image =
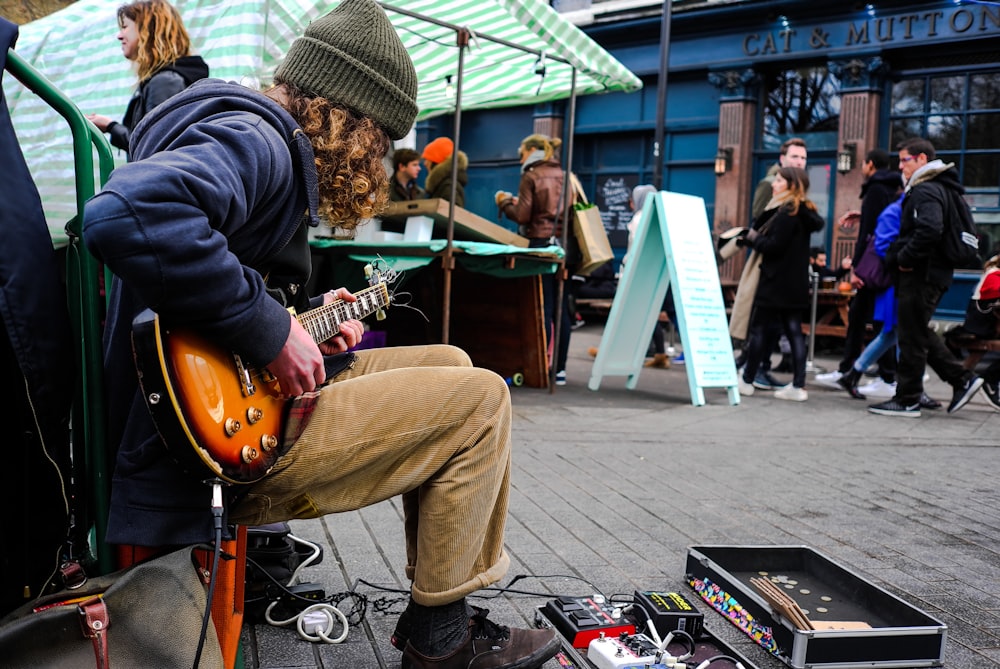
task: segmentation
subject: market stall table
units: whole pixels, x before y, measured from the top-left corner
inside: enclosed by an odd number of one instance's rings
[[[450,256],[455,262],[449,297],[452,313],[448,342],[466,350],[475,365],[492,370],[507,379],[522,373],[525,386],[545,388],[548,383],[546,344],[541,292],[541,275],[558,271],[563,265],[563,250],[558,247],[531,249],[485,242],[453,241]],[[354,290],[363,287],[363,265],[381,259],[403,276],[391,288],[394,298],[386,319],[372,326],[384,334],[386,344],[392,346],[443,342],[439,316],[443,307],[442,266],[448,256],[447,240],[435,239],[424,242],[360,242],[328,238],[314,238],[311,242],[314,259],[313,280],[309,288],[313,294],[341,285]]]

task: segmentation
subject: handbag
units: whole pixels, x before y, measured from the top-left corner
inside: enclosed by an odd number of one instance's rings
[[[737,289],[731,313],[729,327],[730,336],[736,341],[746,341],[755,297],[760,278],[762,257],[759,251],[752,250],[744,265]]]
[[[67,669],[121,667],[191,668],[197,653],[207,596],[205,586],[200,578],[192,547],[187,547],[161,557],[142,562],[118,572],[90,579],[77,589],[68,589],[34,600],[9,614],[0,621],[0,664],[4,669],[37,668]],[[224,662],[214,625],[208,624],[199,666],[208,669],[222,667]]]
[[[884,290],[893,284],[893,278],[887,269],[883,260],[877,253],[875,249],[875,236],[869,236],[863,253],[858,263],[854,268],[854,274],[863,281],[866,287],[878,291]]]
[[[582,276],[587,276],[595,269],[613,259],[614,257],[600,211],[597,206],[589,202],[578,179],[574,174],[570,173],[570,178],[577,196],[577,202],[573,205],[574,223],[573,231],[579,256],[577,266],[573,269],[573,273]]]

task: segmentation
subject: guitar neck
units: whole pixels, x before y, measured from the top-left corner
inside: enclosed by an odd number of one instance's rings
[[[338,300],[295,316],[317,344],[323,342],[339,333],[341,324],[347,320],[359,320],[388,306],[389,298],[387,283],[381,282],[355,294],[356,302]]]

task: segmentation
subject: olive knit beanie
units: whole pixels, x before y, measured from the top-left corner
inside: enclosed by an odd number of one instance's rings
[[[291,84],[308,94],[322,97],[346,107],[353,112],[369,117],[385,130],[391,139],[400,139],[410,131],[417,113],[417,76],[410,57],[383,9],[373,0],[343,0],[333,11],[311,23],[300,37],[293,42],[285,58],[275,72],[274,82]]]

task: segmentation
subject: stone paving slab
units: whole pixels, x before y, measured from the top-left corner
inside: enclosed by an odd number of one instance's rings
[[[626,391],[624,378],[606,377],[597,393],[586,389],[592,361],[585,351],[600,342],[601,328],[588,326],[573,333],[568,385],[555,391],[514,387],[514,464],[507,543],[513,564],[501,587],[522,573],[512,588],[529,594],[485,592],[475,603],[489,608],[500,623],[530,625],[536,609],[556,594],[630,594],[637,589],[671,589],[697,600],[683,580],[687,548],[693,545],[807,545],[949,625],[944,665],[950,669],[1000,669],[1000,445],[1000,416],[979,396],[956,415],[928,411],[918,420],[869,415],[863,402],[810,383],[807,403],[782,402],[761,391],[732,407],[722,389],[707,389],[705,406],[691,406],[684,367],[642,370],[636,390]],[[316,645],[300,640],[294,631],[261,624],[247,627],[244,634],[245,663],[248,668],[337,667],[397,669],[401,655],[387,643],[404,596],[360,584],[359,579],[394,590],[405,590],[402,513],[396,499],[357,512],[292,523],[294,533],[324,545],[324,562],[303,572],[303,578],[322,584],[328,594],[354,588],[370,597],[366,621],[337,646]],[[786,667],[698,600],[711,630],[762,669]],[[927,392],[947,404],[951,389],[932,378]],[[816,363],[830,367],[836,360],[825,358]],[[544,669],[557,669],[554,659]]]

